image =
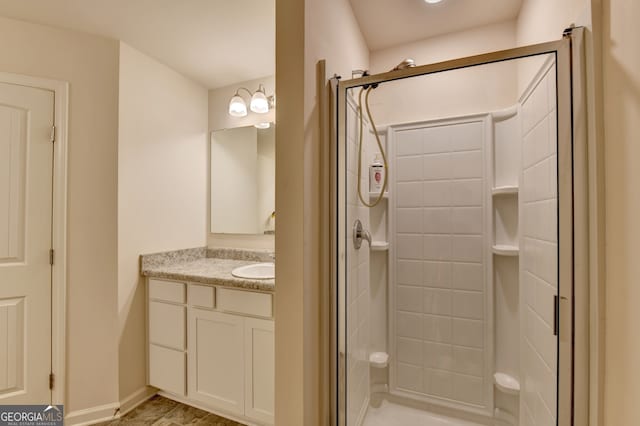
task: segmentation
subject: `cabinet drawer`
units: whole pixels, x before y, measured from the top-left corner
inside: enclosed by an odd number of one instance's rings
[[[185,284],[177,282],[164,281],[160,280],[149,279],[149,298],[176,303],[185,303]]]
[[[215,288],[212,286],[207,286],[190,284],[188,287],[188,295],[189,305],[197,307],[210,308],[214,308],[215,304]]]
[[[246,291],[232,290],[224,288],[217,288],[217,309],[225,311],[265,317],[272,317],[272,296],[269,294]]]
[[[151,301],[149,304],[149,342],[179,350],[185,350],[186,308],[183,306],[174,305],[160,302]]]
[[[149,384],[160,389],[182,396],[186,395],[186,356],[184,352],[161,347],[151,344],[149,347]]]

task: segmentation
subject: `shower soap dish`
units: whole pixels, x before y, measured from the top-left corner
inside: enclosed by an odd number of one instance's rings
[[[387,251],[389,248],[389,243],[385,241],[373,241],[370,247],[371,251]]]
[[[517,246],[507,245],[493,245],[492,248],[492,252],[497,255],[506,256],[518,256],[519,252],[519,248]]]
[[[507,374],[498,372],[494,374],[494,381],[497,388],[504,393],[514,395],[518,395],[520,391],[520,384],[517,379]]]
[[[370,364],[372,367],[379,368],[386,368],[388,365],[389,356],[387,353],[383,352],[374,352],[370,354],[369,358]]]

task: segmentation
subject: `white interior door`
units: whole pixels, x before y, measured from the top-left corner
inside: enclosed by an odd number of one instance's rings
[[[51,246],[52,211],[52,163],[53,147],[51,136],[54,117],[54,92],[23,86],[0,83],[0,404],[37,404],[50,403],[49,375],[51,370],[51,268],[49,254]]]

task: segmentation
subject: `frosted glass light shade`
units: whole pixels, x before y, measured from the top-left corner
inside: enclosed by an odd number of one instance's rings
[[[263,123],[258,123],[253,126],[257,128],[258,129],[268,129],[270,126],[270,122],[261,122]]]
[[[253,95],[251,99],[250,106],[251,111],[262,114],[269,112],[269,103],[267,97],[263,91],[257,90]]]
[[[247,107],[245,102],[243,98],[236,94],[231,99],[229,105],[229,109],[228,111],[231,116],[238,117],[243,117],[247,115]],[[253,100],[252,103],[253,105]]]

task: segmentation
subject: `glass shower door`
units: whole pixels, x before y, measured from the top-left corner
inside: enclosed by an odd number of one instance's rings
[[[338,93],[337,202],[338,237],[337,241],[336,422],[340,425],[421,425],[439,424],[470,425],[499,420],[514,424],[568,424],[571,391],[571,315],[561,315],[560,299],[569,307],[572,296],[572,157],[568,39],[564,41],[339,83]],[[482,93],[489,80],[498,82],[490,89],[510,93],[510,105],[492,98],[481,108],[471,105],[473,92]],[[386,186],[376,180],[380,162],[386,164]],[[526,87],[517,86],[520,75],[527,75]],[[439,107],[424,106],[424,98]],[[472,81],[480,87],[469,90]]]

